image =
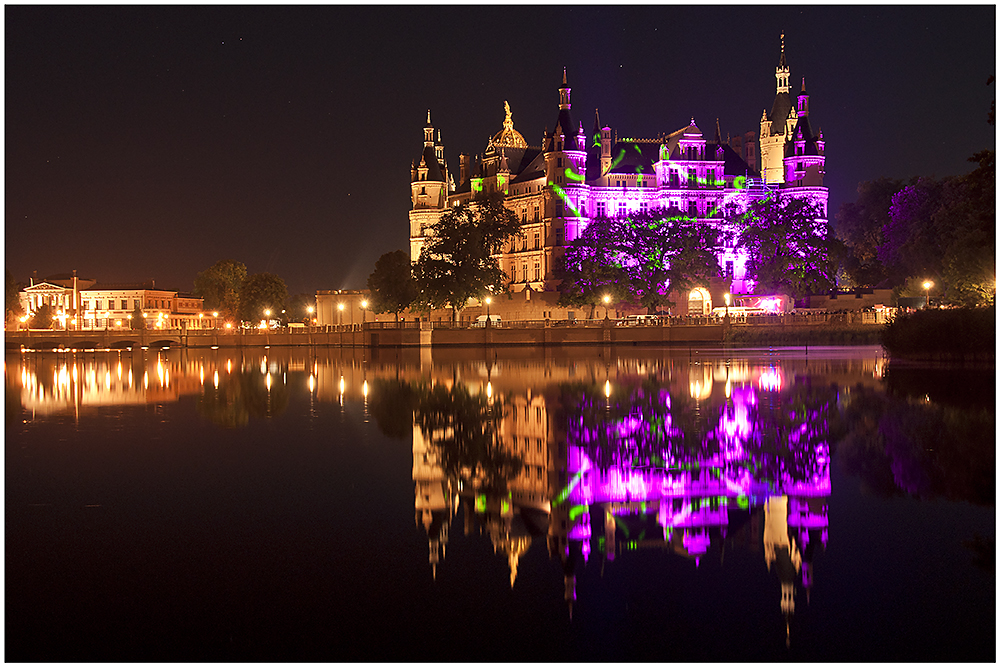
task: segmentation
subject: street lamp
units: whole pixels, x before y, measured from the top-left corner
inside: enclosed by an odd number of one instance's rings
[[[606,310],[606,315],[605,319],[609,319],[609,313],[608,309],[611,298],[611,296],[607,294],[606,293],[603,297],[603,303],[605,304]]]
[[[487,319],[489,319],[490,311],[490,305],[492,300],[491,297],[487,296],[484,300],[487,307]]]
[[[923,282],[923,287],[925,291],[925,308],[929,308],[929,289],[933,286],[933,282],[928,280]]]
[[[366,310],[368,306],[368,301],[363,299],[360,303],[361,309],[362,309],[363,323],[364,324],[366,320]]]

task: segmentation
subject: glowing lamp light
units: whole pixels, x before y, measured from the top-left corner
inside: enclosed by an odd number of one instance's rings
[[[602,299],[605,305],[609,304],[611,299],[610,295],[606,294],[605,294]]]
[[[225,328],[227,329],[231,329],[232,327],[232,323],[230,322],[226,322],[225,324]]]
[[[362,300],[360,303],[361,308],[367,308],[368,306],[368,301],[366,300]]]
[[[343,311],[345,306],[343,303],[338,303],[338,310]]]
[[[309,314],[311,314],[314,312],[314,308],[311,306],[307,306],[307,309],[306,309]]]
[[[218,317],[219,313],[217,311],[213,311],[213,317]]]

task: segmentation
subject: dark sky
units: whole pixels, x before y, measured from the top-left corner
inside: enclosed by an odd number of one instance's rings
[[[591,131],[594,110],[622,136],[651,137],[686,126],[692,116],[711,138],[718,117],[724,135],[759,129],[760,114],[772,104],[782,28],[794,93],[805,76],[813,125],[825,134],[831,211],[854,199],[858,182],[883,176],[948,175],[968,172],[970,154],[995,146],[995,129],[985,121],[996,89],[985,82],[995,71],[995,6],[809,6],[455,7],[373,6],[351,7],[68,7],[7,5],[5,9],[6,266],[18,281],[72,270],[108,283],[156,279],[158,286],[191,291],[195,275],[220,259],[240,259],[251,273],[268,271],[283,277],[291,293],[363,287],[380,254],[408,247],[409,165],[422,148],[422,127],[429,108],[454,171],[459,153],[479,154],[502,125],[505,99],[512,108],[516,128],[534,145],[555,122],[562,68],[567,67],[575,116]]]

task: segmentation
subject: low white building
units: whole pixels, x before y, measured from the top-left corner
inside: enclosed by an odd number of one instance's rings
[[[81,330],[128,329],[137,310],[146,322],[146,328],[179,329],[214,329],[219,323],[219,313],[203,311],[203,297],[155,287],[155,281],[140,283],[99,283],[92,279],[85,279],[69,274],[59,274],[34,283],[20,292],[20,300],[26,323],[42,305],[51,306],[55,318],[54,327]]]

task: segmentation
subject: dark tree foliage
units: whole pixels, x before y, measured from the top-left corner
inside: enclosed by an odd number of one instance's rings
[[[883,229],[889,224],[889,212],[893,196],[905,185],[902,181],[884,178],[859,183],[857,190],[858,200],[842,204],[836,216],[836,236],[848,247],[844,259],[844,269],[850,282],[857,286],[874,287],[889,278],[887,267],[878,259],[878,251],[883,242]]]
[[[29,322],[29,327],[33,329],[51,329],[54,317],[54,309],[48,304],[44,304],[36,310]]]
[[[129,318],[129,325],[131,330],[142,330],[146,329],[146,322],[141,310],[137,304],[131,314],[131,318]]]
[[[417,404],[417,393],[414,387],[408,382],[397,380],[380,378],[373,380],[371,395],[371,413],[374,418],[379,429],[384,435],[401,440],[412,436],[414,421],[414,410]]]
[[[315,296],[308,294],[297,294],[289,297],[286,306],[286,319],[290,322],[301,322],[307,324],[312,324],[312,315],[309,311],[310,306],[315,314],[316,305]]]
[[[419,300],[433,307],[451,306],[456,321],[469,299],[504,291],[507,282],[497,259],[507,239],[522,235],[519,222],[514,213],[505,207],[499,198],[493,197],[453,207],[428,228],[428,240],[413,270],[420,292]]]
[[[720,232],[713,226],[695,221],[674,210],[657,209],[648,213],[638,213],[611,218],[595,218],[579,237],[569,244],[556,273],[560,280],[560,305],[595,305],[607,293],[616,301],[635,300],[651,313],[665,305],[674,305],[666,297],[667,287],[676,292],[685,292],[697,285],[707,285],[711,278],[720,275],[716,254],[720,244]]]
[[[826,292],[834,287],[837,273],[839,244],[827,234],[826,225],[817,221],[820,217],[819,212],[813,205],[803,200],[775,193],[754,203],[737,219],[737,226],[740,230],[737,243],[748,252],[747,275],[758,283],[758,289],[787,292],[795,297]]]
[[[5,320],[9,320],[12,317],[23,313],[20,303],[20,296],[21,286],[14,279],[9,270],[5,270]]]
[[[231,320],[236,318],[239,312],[241,290],[247,277],[247,269],[243,263],[232,260],[221,260],[196,276],[194,283],[194,293],[204,298],[205,309],[218,310],[224,319]]]
[[[381,255],[376,263],[374,271],[367,280],[367,285],[371,293],[370,309],[376,313],[393,313],[398,323],[399,313],[416,301],[419,295],[419,289],[413,277],[409,254],[401,249]]]
[[[286,285],[280,277],[269,273],[258,273],[247,278],[240,293],[238,312],[241,320],[248,321],[258,321],[265,318],[264,311],[270,309],[272,318],[277,318],[288,296]]]
[[[569,243],[563,254],[557,261],[554,274],[559,280],[559,306],[579,307],[590,306],[590,318],[594,317],[596,307],[606,294],[616,303],[632,299],[631,286],[617,251],[617,237],[621,230],[620,219],[599,217],[591,221],[581,236]]]
[[[484,492],[501,495],[506,492],[510,480],[520,473],[523,463],[522,458],[510,454],[503,445],[500,427],[504,414],[503,401],[498,398],[491,400],[482,394],[471,394],[465,385],[458,383],[449,388],[442,384],[416,388],[416,404],[414,420],[426,438],[433,442],[438,451],[440,463],[446,475],[453,478],[470,478],[479,482]]]

